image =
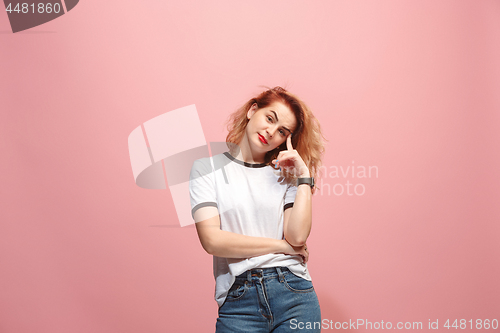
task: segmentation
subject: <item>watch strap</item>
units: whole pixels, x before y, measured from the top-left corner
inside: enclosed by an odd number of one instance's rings
[[[297,186],[301,185],[302,184],[308,184],[312,189],[315,186],[314,179],[313,177],[305,177],[301,178],[297,178]]]

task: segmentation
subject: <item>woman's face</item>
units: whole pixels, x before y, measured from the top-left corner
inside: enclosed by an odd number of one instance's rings
[[[257,104],[254,104],[247,113],[247,117],[249,121],[246,128],[246,132],[250,145],[259,151],[263,151],[267,152],[276,148],[282,144],[291,133],[295,130],[297,123],[295,116],[288,106],[280,102],[275,102],[267,107],[259,109],[257,108]]]

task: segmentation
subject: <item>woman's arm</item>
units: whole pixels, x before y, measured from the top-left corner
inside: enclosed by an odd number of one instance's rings
[[[306,184],[298,186],[293,207],[285,210],[284,215],[284,235],[286,240],[293,246],[302,246],[305,244],[310,233],[312,221],[312,195],[310,186]],[[308,177],[307,175],[302,177]]]
[[[284,215],[284,235],[286,240],[293,246],[304,246],[310,233],[312,221],[312,192],[309,185],[304,184],[297,187],[297,191],[293,207],[285,210]],[[306,177],[310,177],[309,170],[297,151],[293,149],[290,134],[287,139],[287,149],[280,152],[277,159],[272,162],[281,167],[289,168],[289,171],[293,171],[298,178]]]
[[[247,258],[272,253],[282,253],[302,256],[306,263],[308,256],[305,250],[305,246],[297,247],[293,247],[285,240],[281,240],[263,237],[253,237],[226,231],[220,229],[220,219],[217,208],[213,207],[204,207],[197,210],[194,214],[197,232],[201,243],[206,252],[215,256],[230,258]]]

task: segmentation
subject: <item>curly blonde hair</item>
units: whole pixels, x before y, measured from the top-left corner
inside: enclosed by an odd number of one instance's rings
[[[277,86],[266,90],[256,97],[251,99],[229,116],[227,128],[228,130],[226,141],[230,150],[234,149],[235,145],[240,143],[249,120],[247,117],[247,113],[251,106],[256,103],[259,109],[266,107],[275,102],[280,102],[289,107],[296,117],[297,125],[292,137],[292,144],[304,161],[308,168],[312,177],[319,177],[322,156],[324,152],[324,138],[321,132],[320,124],[307,105],[296,96],[281,87]],[[286,141],[274,150],[268,152],[265,156],[265,163],[275,168],[271,161],[275,159],[281,150],[287,150]],[[284,175],[286,179],[290,180],[295,177],[286,170],[284,170]]]

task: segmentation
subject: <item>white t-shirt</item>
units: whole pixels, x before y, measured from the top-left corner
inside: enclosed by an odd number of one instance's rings
[[[284,239],[283,230],[284,209],[292,207],[295,198],[297,187],[284,181],[280,171],[264,164],[250,164],[236,159],[228,153],[223,153],[212,157],[196,160],[193,165],[190,176],[190,194],[192,214],[201,207],[210,206],[218,207],[221,229],[227,231],[245,235],[278,239]],[[215,292],[215,299],[220,307],[224,302],[228,291],[234,282],[236,276],[250,269],[282,266],[287,267],[294,274],[307,280],[311,280],[306,264],[302,264],[301,256],[280,254],[267,254],[245,259],[213,257],[214,276],[216,281]]]

